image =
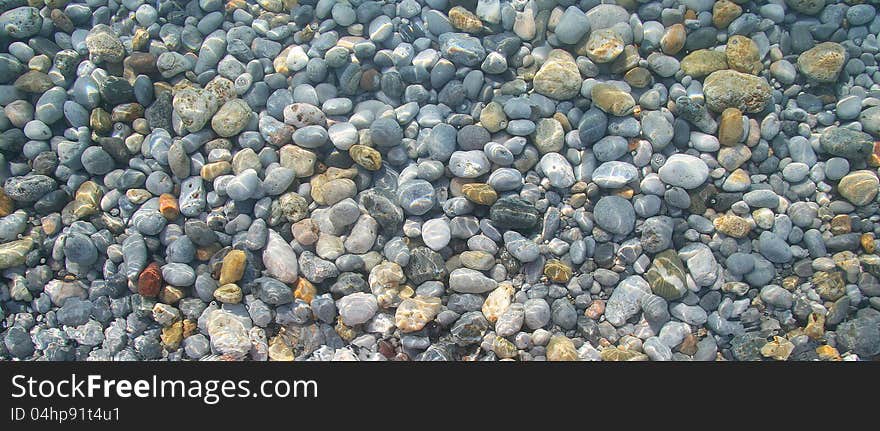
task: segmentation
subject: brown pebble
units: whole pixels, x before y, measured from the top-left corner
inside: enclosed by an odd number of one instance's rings
[[[454,197],[463,196],[463,185],[476,182],[476,179],[463,178],[459,177],[455,177],[450,180],[449,187],[449,194]]]
[[[678,23],[671,26],[667,29],[660,42],[662,51],[668,55],[674,55],[681,51],[684,46],[687,34],[684,25],[680,23]]]
[[[47,235],[51,236],[57,233],[60,229],[62,224],[61,219],[57,214],[53,215],[49,215],[41,218],[41,228],[43,232]]]
[[[760,139],[760,127],[756,119],[752,118],[749,118],[749,130],[746,139],[746,145],[750,148],[755,147],[759,143]]]
[[[287,342],[285,341],[285,337],[281,335],[277,335],[269,340],[268,345],[268,356],[271,361],[293,361],[295,358],[293,351]]]
[[[112,127],[111,119],[109,113],[102,108],[98,107],[98,108],[93,109],[90,115],[90,127],[97,133],[106,133],[110,131]]]
[[[152,262],[139,274],[137,285],[139,294],[146,297],[156,297],[160,290],[163,281],[158,263]]]
[[[317,291],[313,284],[303,277],[299,277],[296,282],[294,286],[294,297],[303,301],[309,304],[313,300],[317,293]]]
[[[378,151],[371,147],[365,145],[355,144],[349,150],[349,154],[354,162],[368,170],[375,171],[381,168],[382,164],[382,156]]]
[[[678,351],[686,355],[694,355],[697,350],[698,339],[696,335],[692,334],[688,334],[681,343],[678,347]]]
[[[876,249],[875,238],[873,233],[863,233],[860,238],[860,243],[862,247],[865,252],[870,254],[874,253]]]
[[[586,191],[588,187],[588,183],[583,181],[579,181],[572,185],[571,190],[572,193],[582,193]]]
[[[62,10],[58,9],[53,9],[50,13],[50,17],[55,27],[62,31],[62,32],[70,34],[75,30],[75,27],[71,20]]]
[[[742,7],[728,0],[719,0],[713,5],[712,17],[713,25],[719,29],[726,29],[732,21],[739,17],[742,13]]]
[[[134,33],[131,40],[132,46],[133,51],[139,51],[143,50],[147,48],[149,44],[150,38],[149,32],[142,28],[137,28]]]
[[[303,219],[293,224],[291,229],[295,240],[302,245],[307,246],[314,244],[317,240],[320,232],[318,226],[310,219]]]
[[[831,346],[827,345],[823,345],[816,348],[816,352],[820,359],[824,361],[842,361],[842,358],[839,353],[837,349]]]
[[[824,337],[824,332],[825,316],[814,312],[810,314],[808,318],[808,322],[805,329],[805,334],[812,339],[818,340]]]
[[[718,138],[721,145],[732,146],[740,142],[743,134],[743,114],[738,108],[731,107],[724,110],[721,115],[718,131]]]
[[[449,10],[448,14],[449,20],[453,27],[466,33],[477,34],[482,31],[483,25],[480,19],[473,13],[461,6],[455,6]]]
[[[554,119],[558,121],[563,127],[563,131],[567,133],[572,130],[572,128],[567,116],[560,112],[555,112],[552,117]]]
[[[793,291],[797,288],[800,283],[800,278],[795,275],[783,278],[782,287],[789,291]]]
[[[638,88],[644,88],[648,86],[653,82],[653,78],[651,72],[645,68],[639,67],[631,69],[624,75],[624,80],[632,86]]]
[[[198,327],[197,323],[190,319],[184,319],[183,322],[183,329],[184,339],[195,334],[198,332]]]
[[[733,35],[727,42],[725,51],[727,62],[731,69],[744,73],[756,75],[763,69],[763,65],[760,60],[760,55],[758,46],[754,41],[747,37],[739,35]]]
[[[751,229],[751,226],[747,220],[741,217],[731,214],[724,214],[713,220],[713,224],[718,231],[726,235],[736,238],[742,238],[748,235]]]
[[[177,303],[181,299],[185,298],[186,294],[184,290],[180,288],[174,286],[166,285],[161,290],[159,294],[159,300],[164,303],[173,305]]]
[[[552,281],[556,283],[567,283],[570,279],[572,275],[572,268],[558,259],[552,259],[547,261],[544,268],[544,275],[546,276]]]
[[[849,215],[845,214],[839,214],[834,217],[831,221],[830,225],[830,229],[833,234],[838,235],[845,234],[851,232],[851,219]]]
[[[222,285],[214,291],[213,295],[216,300],[222,303],[237,304],[241,302],[243,295],[241,288],[237,285],[233,283]]]
[[[167,193],[160,195],[159,200],[159,209],[161,214],[168,220],[173,220],[177,219],[180,213],[179,210],[177,198],[173,195]]]
[[[136,76],[141,74],[148,75],[154,74],[158,72],[158,69],[156,64],[157,60],[157,56],[151,53],[145,52],[133,52],[130,56],[125,59],[123,63],[125,67],[130,69],[134,74]]]
[[[880,141],[874,141],[872,149],[872,153],[868,161],[870,166],[875,167],[880,167]]]
[[[634,196],[635,192],[631,187],[626,186],[621,188],[620,188],[613,191],[612,194],[621,197],[625,199],[630,199]]]
[[[850,173],[843,177],[838,183],[838,193],[843,197],[856,206],[865,206],[872,202],[878,194],[878,186],[880,186],[880,182],[873,170],[859,170]]]
[[[245,269],[246,255],[244,251],[240,250],[231,250],[226,255],[223,260],[219,282],[222,285],[238,282],[243,275]]]
[[[359,333],[350,327],[345,325],[342,319],[337,319],[337,323],[335,327],[336,332],[341,338],[347,342],[351,342]]]
[[[153,195],[145,189],[129,189],[125,194],[131,203],[138,205],[143,203],[150,199]]]
[[[200,175],[204,180],[208,181],[212,181],[221,175],[228,174],[232,172],[232,165],[227,161],[218,161],[216,162],[210,163],[203,165],[200,171]]]
[[[605,301],[597,299],[591,302],[590,306],[588,306],[584,313],[585,316],[589,318],[594,320],[598,320],[604,314],[606,307]]]
[[[2,188],[0,188],[0,217],[4,217],[10,214],[14,211],[14,203],[12,199],[8,196]]]
[[[169,351],[173,351],[178,349],[183,339],[183,321],[177,321],[166,327],[162,328],[160,339],[164,348]]]
[[[845,284],[843,274],[838,271],[818,271],[812,276],[811,281],[816,291],[823,300],[830,301],[836,301],[845,295]]]
[[[498,198],[498,194],[490,185],[483,183],[471,183],[462,185],[461,190],[462,194],[471,202],[481,205],[493,205]]]
[[[15,80],[13,86],[17,89],[29,93],[43,93],[54,86],[50,78],[46,73],[35,70],[30,70],[19,77]]]
[[[378,88],[380,76],[379,72],[375,69],[367,69],[362,73],[360,81],[360,88],[365,91],[374,91]]]
[[[387,340],[380,340],[378,344],[378,352],[387,358],[390,359],[396,355],[396,350],[394,346]]]
[[[124,103],[126,104],[121,104],[114,107],[111,113],[111,123],[121,122],[130,123],[138,118],[142,118],[144,114],[144,107],[138,103]]]
[[[219,244],[213,244],[209,246],[197,248],[196,253],[196,258],[201,261],[208,261],[220,248]]]
[[[548,361],[574,361],[578,360],[578,355],[573,343],[571,340],[563,335],[553,335],[546,347],[546,357]]]

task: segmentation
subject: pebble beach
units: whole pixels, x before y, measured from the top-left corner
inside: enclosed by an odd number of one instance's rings
[[[880,359],[880,178],[880,2],[869,0],[0,0],[0,360],[69,361],[868,361]]]

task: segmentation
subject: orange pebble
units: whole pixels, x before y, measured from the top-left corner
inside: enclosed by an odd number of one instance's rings
[[[138,293],[147,297],[156,297],[159,293],[163,281],[159,265],[155,262],[152,262],[142,271],[138,278]]]
[[[161,213],[165,218],[169,220],[174,220],[180,215],[177,199],[176,197],[170,194],[162,194],[159,198],[159,208]]]
[[[14,211],[14,203],[10,197],[0,188],[0,217],[4,217],[10,214]]]
[[[317,291],[313,284],[303,277],[299,277],[295,284],[294,289],[294,297],[309,303],[313,300],[316,295]]]

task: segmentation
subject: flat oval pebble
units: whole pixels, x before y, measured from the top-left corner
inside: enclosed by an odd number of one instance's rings
[[[635,223],[635,213],[631,204],[624,199],[616,196],[605,196],[598,201],[594,210],[596,224],[600,227],[614,234],[626,235],[632,231]]]
[[[432,219],[425,222],[422,226],[422,237],[425,245],[436,251],[441,249],[447,245],[451,238],[451,234],[448,221],[441,219]]]
[[[592,180],[599,186],[605,188],[619,188],[638,178],[638,169],[629,163],[616,161],[609,161],[598,166],[592,173]]]
[[[709,173],[706,163],[696,157],[683,154],[675,154],[667,159],[659,171],[660,178],[665,183],[670,185],[682,187],[686,189],[693,189],[703,184],[708,177]]]

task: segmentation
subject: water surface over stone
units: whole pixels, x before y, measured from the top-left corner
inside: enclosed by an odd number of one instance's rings
[[[880,260],[877,255],[880,131],[876,1],[594,0],[361,1],[289,0],[114,1],[0,0],[0,267],[0,360],[365,360],[657,360],[874,360],[880,353]]]

